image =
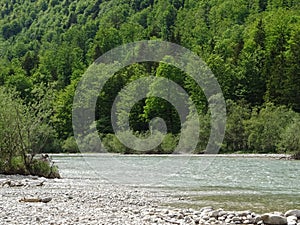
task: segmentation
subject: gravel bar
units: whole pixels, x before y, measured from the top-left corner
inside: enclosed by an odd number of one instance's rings
[[[182,225],[199,224],[205,225],[224,224],[228,225],[237,224],[256,224],[260,225],[269,224],[275,224],[300,225],[300,210],[292,210],[284,214],[279,212],[271,214],[259,215],[249,211],[231,212],[220,209],[215,210],[211,207],[205,207],[198,211],[191,209],[181,209],[169,207],[162,207],[163,203],[168,202],[168,197],[155,192],[148,191],[142,188],[130,187],[114,184],[102,182],[98,180],[86,179],[48,179],[32,177],[7,176],[0,179],[0,225],[15,224],[48,224],[52,225],[65,224],[92,224],[141,225],[178,224]]]

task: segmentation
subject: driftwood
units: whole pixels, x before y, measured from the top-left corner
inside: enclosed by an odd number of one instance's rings
[[[23,198],[18,201],[20,202],[24,202],[35,203],[39,202],[46,203],[50,202],[52,199],[53,198],[49,197],[47,198]]]

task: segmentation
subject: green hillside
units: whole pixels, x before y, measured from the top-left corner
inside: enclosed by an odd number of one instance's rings
[[[48,103],[43,112],[51,113],[39,120],[49,128],[42,130],[37,130],[35,135],[47,136],[42,147],[36,149],[41,152],[77,151],[73,137],[71,114],[74,91],[81,76],[93,61],[109,50],[122,44],[140,40],[159,39],[179,44],[198,54],[207,64],[218,79],[227,102],[228,112],[227,129],[222,147],[222,152],[267,152],[300,151],[300,120],[299,116],[300,108],[300,2],[296,0],[127,0],[49,0],[2,0],[0,4],[0,84],[3,96],[10,89],[17,93],[14,99],[30,108],[42,93],[41,99],[45,101],[44,92],[51,93],[46,96]],[[171,78],[186,90],[196,104],[201,124],[199,142],[196,152],[204,151],[210,128],[207,101],[202,91],[188,76],[178,69],[162,63],[141,63],[131,65],[120,71],[108,82],[99,97],[97,108],[97,128],[109,151],[131,153],[131,150],[123,146],[114,136],[111,124],[111,106],[118,93],[124,85],[140,77],[152,75]],[[173,107],[162,99],[150,98],[139,101],[131,111],[130,120],[132,129],[143,135],[148,129],[148,121],[153,118],[159,116],[165,119],[169,133],[163,144],[149,153],[171,152],[178,141],[180,130],[179,118]],[[7,129],[7,120],[0,118],[0,128]],[[0,141],[0,150],[4,151],[6,141]],[[5,107],[0,110],[2,115],[9,109]],[[33,146],[31,138],[28,145]]]

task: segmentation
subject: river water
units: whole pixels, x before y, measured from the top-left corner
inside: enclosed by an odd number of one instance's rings
[[[107,182],[147,189],[150,191],[160,192],[162,196],[169,196],[171,200],[165,204],[180,207],[187,207],[196,209],[209,205],[215,208],[223,208],[226,210],[252,210],[259,213],[275,211],[284,211],[295,208],[300,208],[300,161],[279,160],[271,158],[224,157],[202,156],[153,156],[89,154],[90,155],[54,155],[53,159],[58,166],[63,177],[69,179],[92,179],[101,182]]]

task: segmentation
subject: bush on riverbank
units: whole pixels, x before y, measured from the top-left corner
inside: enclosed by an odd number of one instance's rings
[[[270,102],[262,107],[251,107],[243,102],[237,103],[230,100],[227,103],[227,119],[225,137],[221,149],[221,153],[285,153],[294,154],[294,158],[298,158],[300,150],[300,118],[297,113],[284,106],[276,106]],[[105,134],[102,139],[103,144],[109,152],[126,153],[154,153],[159,154],[172,153],[176,147],[180,138],[180,135],[167,134],[162,143],[155,148],[151,150],[143,152],[137,152],[125,146],[118,139],[114,134]],[[210,117],[208,114],[199,116],[200,123],[199,142],[194,153],[203,153],[209,136],[210,128]],[[192,130],[193,123],[186,126],[187,131]],[[146,138],[145,134],[135,134],[140,138]],[[184,141],[189,143],[189,140]]]
[[[299,116],[295,116],[293,119],[292,123],[288,124],[282,133],[280,138],[281,140],[279,144],[278,145],[279,150],[286,152],[287,151],[291,151],[293,154],[293,158],[298,159],[300,159],[300,120]]]
[[[34,101],[28,102],[24,99],[19,98],[16,92],[2,87],[0,87],[0,159],[0,173],[10,174],[35,175],[49,177],[60,177],[56,167],[52,165],[50,161],[41,159],[36,159],[34,156],[42,152],[45,146],[50,144],[54,134],[53,128],[49,124],[49,119],[51,112],[47,99],[51,93],[44,88],[38,89],[31,93],[31,94],[35,95]]]
[[[58,167],[52,164],[51,160],[50,160],[43,158],[37,158],[33,159],[28,163],[25,164],[21,156],[15,156],[17,157],[13,157],[10,164],[2,160],[0,160],[0,173],[2,174],[11,175],[15,174],[28,175],[32,175],[49,178],[60,178],[60,173],[59,175]]]
[[[140,148],[139,143],[131,143],[133,147],[133,148],[126,146],[118,139],[116,135],[112,134],[107,134],[102,138],[102,142],[107,152],[117,153],[130,154],[140,154],[138,153],[147,154],[169,154],[173,152],[173,151],[176,147],[178,143],[178,137],[175,135],[170,134],[166,134],[166,135],[161,144],[152,149],[145,150],[141,151],[135,150]],[[148,136],[149,138],[149,133],[141,134],[136,133],[138,134],[131,134],[134,135],[140,139],[144,139],[145,141],[144,143],[146,144]],[[120,132],[122,133],[117,134],[121,136],[123,140],[126,140],[126,138],[130,138],[131,133],[125,132]],[[155,141],[155,139],[159,140],[163,134],[157,133],[152,136],[152,137]]]

